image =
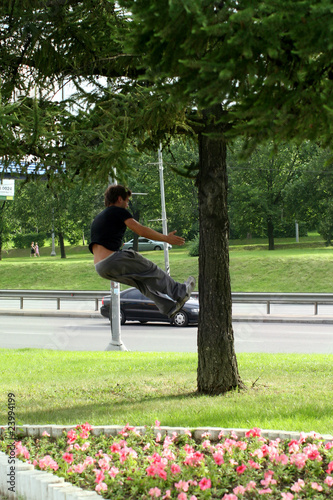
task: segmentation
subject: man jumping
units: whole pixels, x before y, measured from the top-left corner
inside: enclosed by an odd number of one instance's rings
[[[153,300],[162,314],[165,314],[172,319],[190,297],[195,285],[195,279],[190,276],[185,283],[176,282],[166,273],[152,262],[146,259],[132,249],[120,250],[123,237],[127,227],[140,236],[175,245],[183,245],[185,242],[184,238],[175,235],[176,231],[170,232],[167,236],[137,222],[127,209],[131,191],[121,185],[110,185],[105,192],[105,208],[93,221],[91,227],[91,241],[88,249],[93,253],[95,268],[98,274],[103,278],[135,287],[147,297]]]

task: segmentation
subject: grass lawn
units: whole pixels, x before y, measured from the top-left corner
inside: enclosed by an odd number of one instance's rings
[[[232,292],[326,292],[332,292],[333,272],[333,247],[327,247],[315,236],[304,238],[298,245],[287,239],[277,240],[275,251],[267,251],[267,245],[257,240],[245,245],[240,242],[231,242],[230,251],[230,268]],[[66,247],[67,259],[61,259],[59,249],[56,257],[50,257],[50,247],[41,248],[41,258],[30,258],[28,250],[11,250],[3,253],[3,258],[0,263],[2,289],[41,289],[106,290],[110,287],[107,282],[98,276],[94,269],[92,256],[86,246]],[[188,246],[178,248],[174,247],[170,252],[171,275],[178,281],[184,281],[190,274],[198,278],[198,258],[188,256]],[[151,251],[142,254],[163,268],[164,264],[164,252]]]
[[[200,396],[196,394],[197,354],[185,353],[89,352],[65,352],[29,349],[15,350],[0,349],[0,424],[6,424],[7,393],[14,393],[16,401],[16,424],[75,424],[87,421],[94,425],[110,425],[114,424],[151,425],[158,419],[162,425],[191,427],[206,426],[243,428],[284,429],[290,431],[315,431],[323,433],[333,433],[332,397],[333,391],[333,355],[241,354],[237,356],[241,375],[247,386],[247,391],[229,393],[223,396]]]
[[[16,395],[16,424],[69,424],[87,421],[94,425],[113,424],[150,425],[158,418],[162,425],[193,427],[201,426],[282,429],[294,431],[333,433],[333,355],[237,354],[240,374],[248,389],[244,392],[235,392],[213,397],[196,395],[197,354],[188,353],[66,352],[27,349],[17,350],[0,349],[0,425],[7,422],[7,395],[10,391]],[[264,292],[332,292],[333,272],[333,248],[327,248],[314,238],[304,241],[297,245],[291,241],[278,242],[276,251],[267,251],[267,245],[254,240],[251,245],[237,242],[230,246],[230,266],[233,291]],[[95,273],[92,257],[86,247],[68,247],[66,259],[60,259],[60,251],[56,257],[50,257],[50,248],[41,248],[41,258],[30,258],[29,250],[4,252],[0,265],[1,289],[47,289],[108,290],[109,284]],[[172,277],[183,282],[190,274],[198,277],[198,258],[189,257],[187,246],[170,250],[170,262]],[[164,252],[145,252],[145,256],[164,267]]]

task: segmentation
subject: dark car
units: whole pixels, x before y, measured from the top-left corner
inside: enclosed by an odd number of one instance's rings
[[[130,288],[120,293],[120,304],[121,324],[123,325],[127,321],[138,321],[142,323],[153,322],[166,322],[179,327],[184,327],[190,324],[198,324],[199,308],[199,304],[198,300],[192,298],[186,302],[181,310],[174,316],[172,320],[160,312],[154,302],[143,295],[140,291],[135,288]],[[109,319],[110,299],[110,294],[102,299],[102,304],[100,311],[103,316]]]

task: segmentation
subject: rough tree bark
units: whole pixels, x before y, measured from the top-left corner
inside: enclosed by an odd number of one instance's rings
[[[58,235],[60,248],[61,254],[61,258],[66,258],[65,245],[64,240],[64,236],[62,232],[59,232]]]
[[[227,198],[226,146],[221,125],[216,125],[207,112],[204,113],[205,125],[204,131],[199,134],[199,172],[197,180],[199,195],[200,244],[199,259],[199,287],[200,315],[198,333],[198,363],[197,384],[199,393],[212,394],[221,394],[236,388],[244,388],[238,370],[238,366],[234,348],[234,337],[232,325],[232,312],[231,291],[229,269],[229,228]],[[218,105],[213,111],[213,115],[220,116],[222,110]]]

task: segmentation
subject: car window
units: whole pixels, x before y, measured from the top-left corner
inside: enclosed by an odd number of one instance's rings
[[[134,299],[138,300],[139,299],[144,299],[144,297],[142,293],[138,290],[136,289],[132,289],[134,290],[130,290],[126,295],[126,298],[129,299],[133,300]]]

